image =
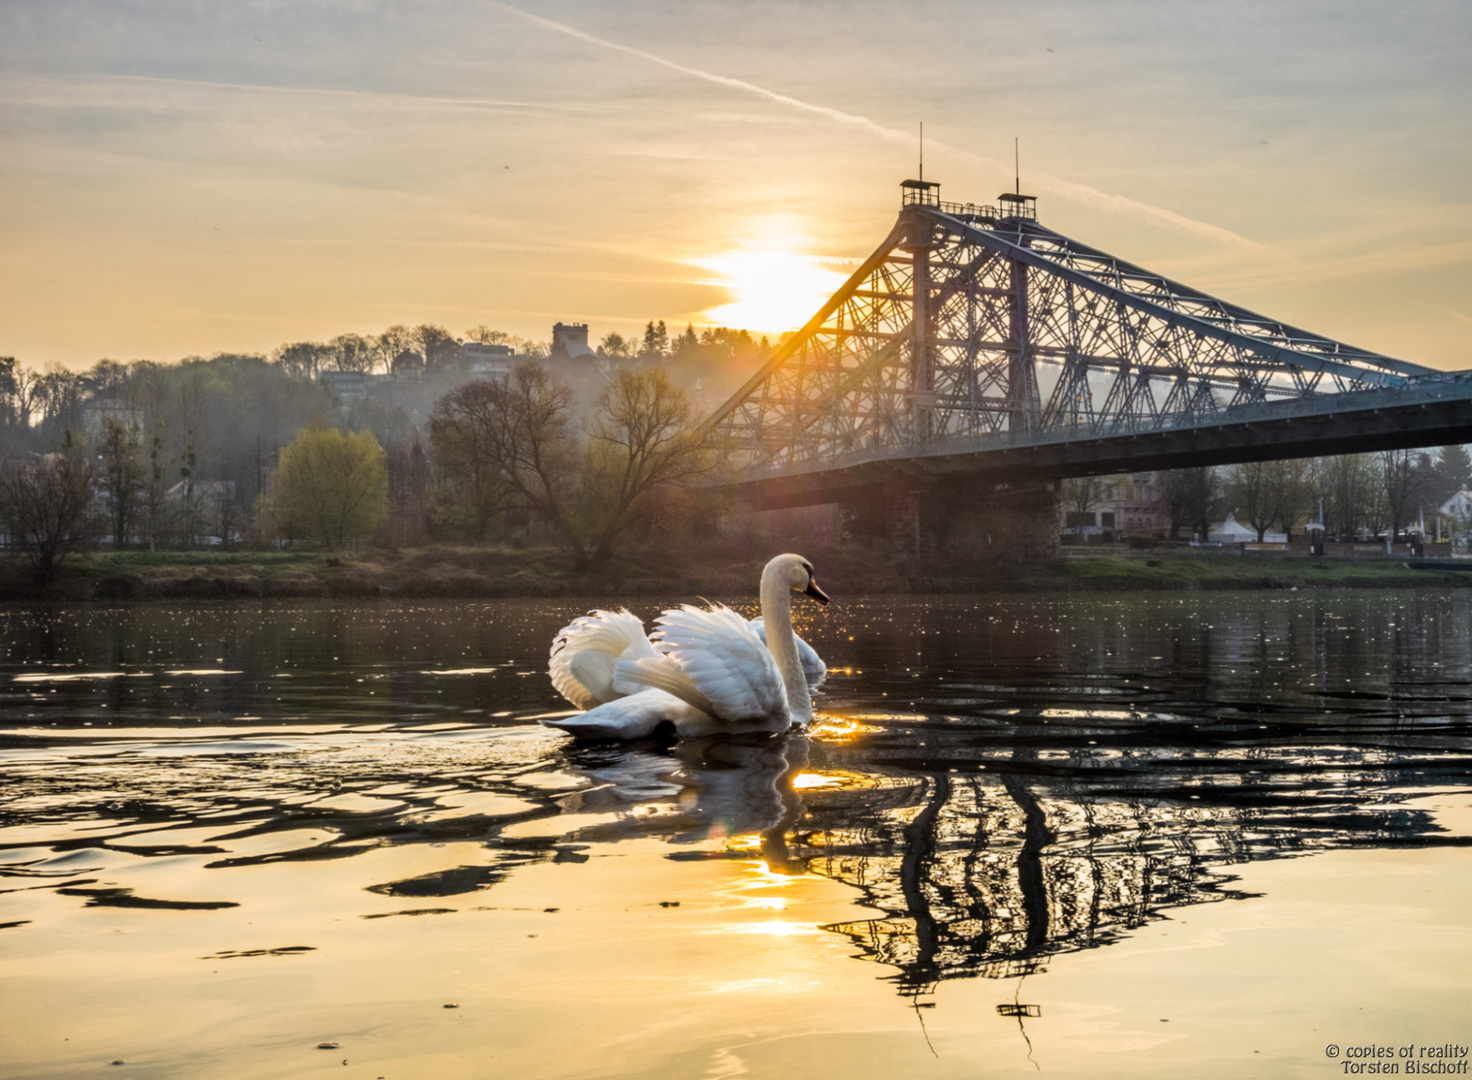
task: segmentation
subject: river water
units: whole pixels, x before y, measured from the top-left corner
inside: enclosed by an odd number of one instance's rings
[[[777,738],[581,746],[536,721],[565,711],[544,674],[555,629],[592,604],[564,601],[8,608],[0,612],[0,1077],[613,1077],[1342,1076],[1371,1061],[1462,1066],[1472,1029],[1472,603],[1464,596],[1377,592],[838,599],[830,608],[802,605],[799,628],[831,665],[811,731]]]

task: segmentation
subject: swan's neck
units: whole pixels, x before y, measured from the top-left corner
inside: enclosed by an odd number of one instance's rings
[[[785,684],[791,720],[805,725],[810,722],[812,707],[806,678],[800,663],[792,621],[790,588],[770,573],[763,573],[760,592],[761,610],[768,648],[774,659]]]

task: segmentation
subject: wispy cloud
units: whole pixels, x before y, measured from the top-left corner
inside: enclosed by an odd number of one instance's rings
[[[699,69],[533,14],[501,0],[492,0],[494,5],[546,29],[592,44],[639,58],[681,74],[822,117],[844,125],[860,128],[891,142],[914,142],[919,132],[886,127],[865,116],[801,100],[748,81]],[[1255,241],[1218,226],[1196,220],[1159,207],[1046,174],[1036,174],[1040,189],[1081,203],[1154,224],[1176,232],[1189,234],[1220,244],[1262,252],[1269,250]],[[931,145],[963,160],[1001,170],[1005,164],[932,139]]]
[[[597,113],[605,110],[597,106],[504,99],[420,95],[389,91],[246,83],[153,76],[111,75],[61,79],[53,77],[31,75],[22,77],[0,75],[0,103],[13,105],[135,108],[140,103],[137,97],[154,93],[165,99],[158,104],[178,104],[175,95],[182,90],[196,95],[200,90],[259,95],[306,97],[468,108],[546,112]],[[118,90],[134,90],[132,97],[118,97]]]

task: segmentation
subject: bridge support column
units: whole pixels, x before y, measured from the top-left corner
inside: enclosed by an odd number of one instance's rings
[[[885,536],[886,548],[892,552],[910,555],[918,555],[921,549],[922,529],[922,494],[912,486],[894,480],[884,485],[881,502],[885,525]]]
[[[1057,483],[1029,483],[1005,485],[986,485],[978,489],[946,486],[929,497],[926,516],[928,545],[938,553],[1008,564],[1056,558],[1059,552],[1059,495]]]

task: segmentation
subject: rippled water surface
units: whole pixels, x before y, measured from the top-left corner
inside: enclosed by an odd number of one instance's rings
[[[544,674],[551,635],[590,604],[560,601],[18,608],[0,609],[0,1077],[407,1077],[1332,1076],[1367,1043],[1438,1062],[1472,1040],[1472,604],[1462,597],[1376,592],[1087,597],[842,598],[798,626],[831,665],[813,730],[784,737],[582,746],[536,722],[565,710]]]

